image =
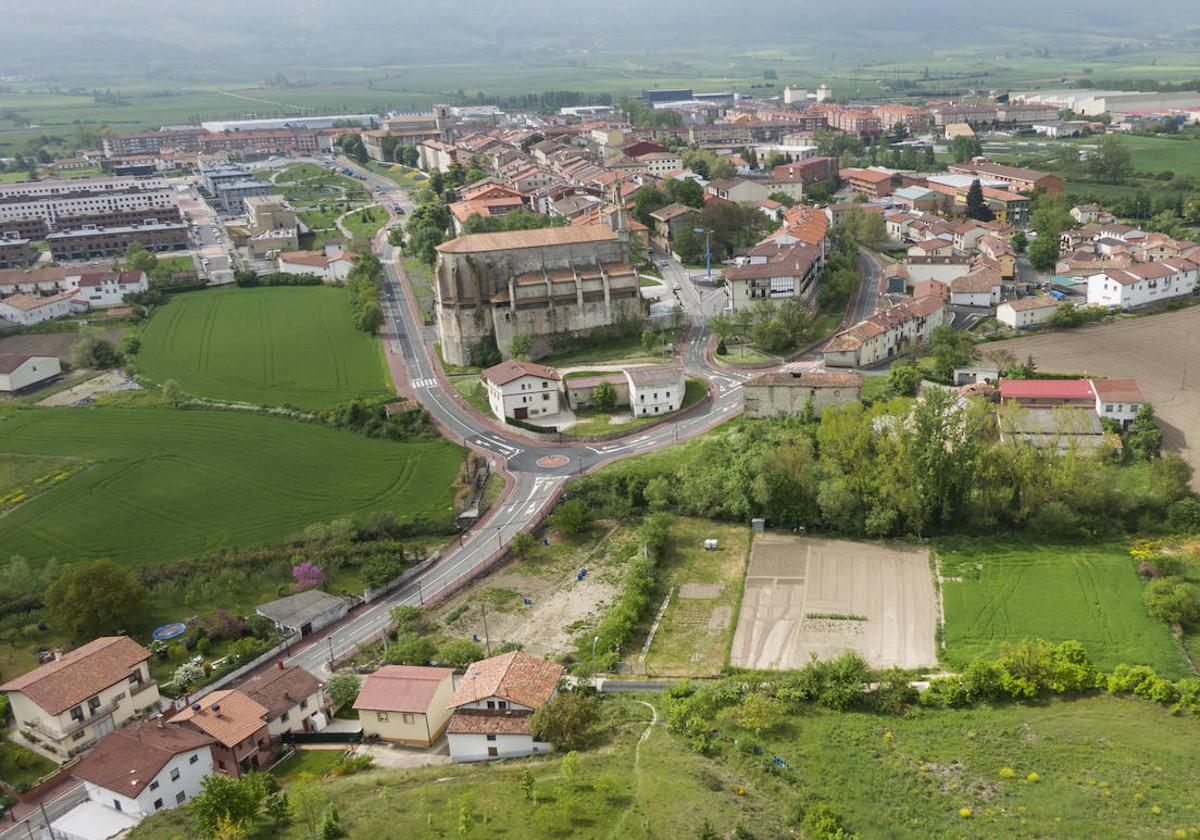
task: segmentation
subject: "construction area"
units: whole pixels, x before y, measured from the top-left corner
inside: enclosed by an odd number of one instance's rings
[[[938,613],[927,548],[908,545],[858,542],[759,533],[754,539],[730,659],[731,666],[767,670],[795,669],[805,666],[813,653],[820,659],[833,658],[848,650],[855,650],[873,667],[919,668],[936,664],[935,635]]]

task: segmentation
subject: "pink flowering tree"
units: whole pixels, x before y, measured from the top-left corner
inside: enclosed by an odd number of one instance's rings
[[[296,591],[302,591],[321,586],[325,580],[324,571],[310,562],[305,561],[293,567],[292,571],[294,580],[291,588]]]

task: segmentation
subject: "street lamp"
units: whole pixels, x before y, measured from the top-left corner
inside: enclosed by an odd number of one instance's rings
[[[591,659],[591,670],[594,678],[595,670],[595,663],[596,647],[600,637],[599,635],[595,635],[593,641]]]
[[[711,229],[703,228],[693,228],[693,232],[698,233],[703,233],[705,236],[706,278],[710,283],[712,279],[711,264],[711,249],[710,245]]]

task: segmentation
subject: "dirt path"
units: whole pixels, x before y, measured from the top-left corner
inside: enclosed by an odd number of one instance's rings
[[[642,772],[640,766],[640,753],[642,746],[650,737],[654,727],[658,722],[658,715],[655,706],[647,701],[637,700],[637,702],[651,710],[652,716],[644,731],[640,736],[635,746],[634,767],[635,778],[634,801],[638,801],[642,779]],[[631,809],[626,808],[622,813],[620,818],[614,825],[609,834],[609,838],[624,836],[619,832]]]

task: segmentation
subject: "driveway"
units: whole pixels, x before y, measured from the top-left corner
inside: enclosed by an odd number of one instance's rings
[[[451,764],[446,737],[441,737],[431,748],[420,748],[378,743],[374,744],[362,744],[354,752],[359,755],[366,754],[373,756],[375,766],[390,769],[402,769]]]

